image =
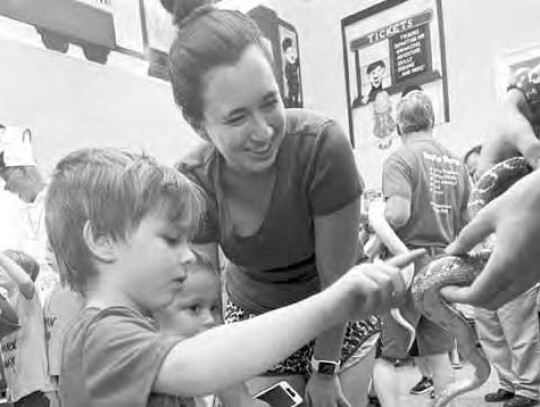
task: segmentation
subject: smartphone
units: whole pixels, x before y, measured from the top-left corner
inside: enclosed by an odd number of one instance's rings
[[[254,398],[261,400],[267,403],[272,407],[295,407],[301,405],[303,401],[302,398],[290,384],[285,381],[281,381],[260,392],[253,397]]]

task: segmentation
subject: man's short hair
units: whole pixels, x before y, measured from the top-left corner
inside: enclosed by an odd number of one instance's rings
[[[424,92],[415,90],[409,93],[398,102],[396,110],[396,120],[398,128],[402,135],[404,135],[415,132],[428,130],[434,127],[434,113],[432,104],[430,99]]]
[[[374,70],[378,67],[385,68],[386,68],[385,62],[382,60],[377,60],[368,65],[366,72],[368,75]]]
[[[189,217],[192,221],[193,229],[188,233],[196,233],[204,202],[201,190],[183,175],[174,169],[160,164],[150,157],[142,154],[134,154],[111,148],[103,149],[82,149],[69,154],[58,163],[53,173],[46,197],[46,226],[51,247],[55,255],[60,273],[71,288],[84,294],[88,279],[98,273],[94,258],[83,237],[83,227],[88,221],[94,234],[109,236],[115,240],[125,240],[136,230],[144,217],[152,211],[160,210],[170,223],[175,224]]]

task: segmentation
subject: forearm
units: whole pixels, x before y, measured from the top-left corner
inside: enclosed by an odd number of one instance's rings
[[[34,291],[34,284],[29,275],[19,266],[16,263],[3,253],[0,252],[0,266],[6,273],[15,283],[24,297],[29,299],[33,297]]]
[[[183,395],[201,395],[215,393],[219,390],[257,375],[287,357],[303,345],[335,324],[343,323],[346,319],[347,307],[343,300],[346,294],[332,288],[293,305],[269,312],[258,317],[233,324],[223,325],[181,342],[172,349],[162,365],[154,390],[159,392]]]
[[[317,266],[322,289],[326,289],[339,278],[354,266],[357,257],[358,247],[358,236],[360,220],[360,200],[356,201],[335,213],[321,218],[317,218],[315,222],[316,240]],[[345,324],[339,324],[317,337],[314,352],[315,358],[322,360],[339,360],[345,329]]]
[[[327,360],[336,361],[340,360],[342,347],[346,324],[340,324],[318,336],[315,343],[314,352],[314,357],[319,360]]]

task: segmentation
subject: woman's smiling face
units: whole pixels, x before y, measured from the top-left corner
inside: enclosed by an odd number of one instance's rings
[[[274,164],[284,135],[285,119],[285,112],[278,86],[270,63],[260,48],[256,44],[247,48],[235,64],[216,67],[208,71],[205,75],[206,84],[203,93],[203,129],[210,140],[225,159],[227,165],[231,168],[244,173],[261,172],[269,169]]]

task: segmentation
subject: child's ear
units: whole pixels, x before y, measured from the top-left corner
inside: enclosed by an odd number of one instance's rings
[[[106,263],[110,263],[114,261],[116,257],[116,242],[111,236],[103,234],[97,234],[94,230],[89,220],[87,220],[83,227],[83,237],[88,248],[93,256]]]

